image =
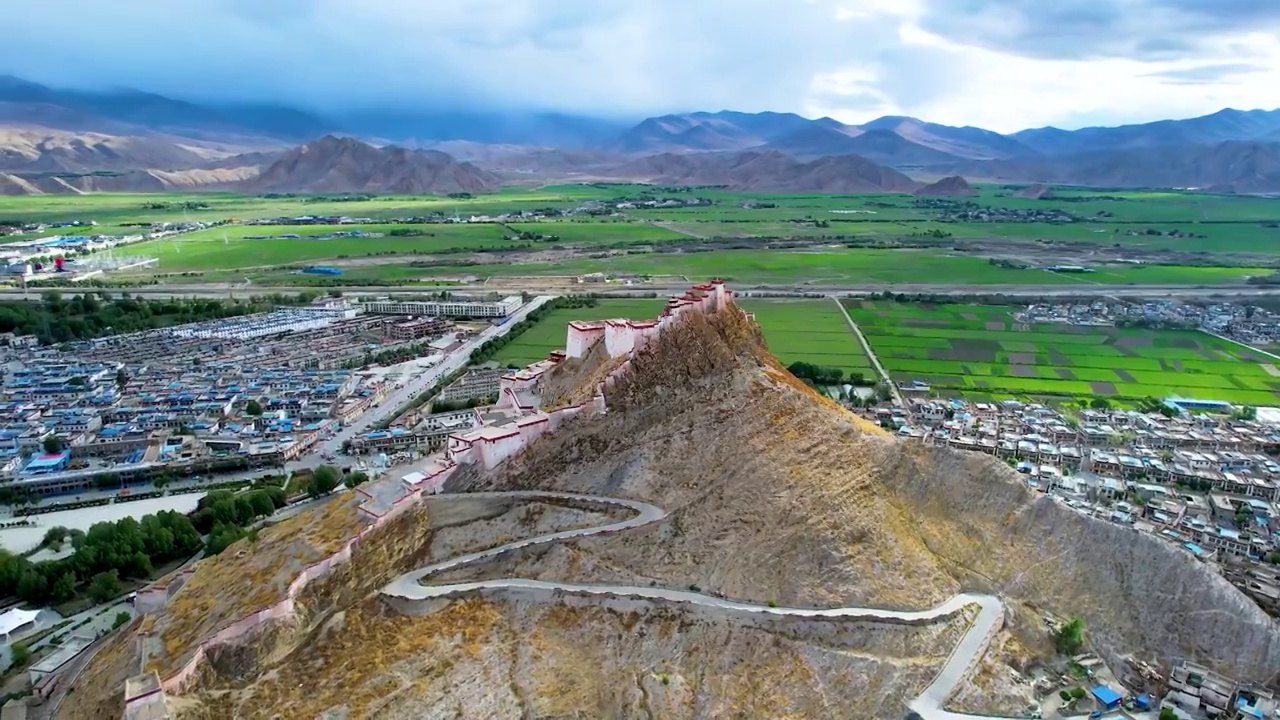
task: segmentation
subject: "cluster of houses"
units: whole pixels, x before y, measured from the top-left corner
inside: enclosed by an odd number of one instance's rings
[[[958,400],[914,400],[908,407],[876,410],[879,422],[924,442],[992,455],[1007,462],[1025,476],[1029,488],[1052,495],[1078,511],[1142,530],[1175,544],[1200,559],[1226,565],[1240,571],[1237,584],[1264,607],[1280,615],[1280,461],[1280,425],[1208,415],[1167,416],[1130,411],[1083,410],[1070,416],[1047,406],[1014,401],[975,403]]]
[[[1098,300],[1085,303],[1032,304],[1015,316],[1024,323],[1055,323],[1092,326],[1108,326],[1142,323],[1167,327],[1198,329],[1246,344],[1267,345],[1280,338],[1280,316],[1262,308],[1244,304],[1222,303],[1202,305],[1167,301],[1129,302]]]
[[[399,381],[394,374],[350,369],[380,353],[410,347],[414,356],[441,357],[460,345],[469,331],[439,317],[411,317],[366,313],[342,300],[325,299],[314,305],[75,343],[63,348],[40,347],[31,337],[0,336],[0,356],[4,369],[0,384],[0,488],[11,499],[55,495],[170,476],[271,467],[298,458],[343,424],[353,422],[381,402]],[[465,398],[476,392],[496,393],[496,378],[466,377],[449,398]]]

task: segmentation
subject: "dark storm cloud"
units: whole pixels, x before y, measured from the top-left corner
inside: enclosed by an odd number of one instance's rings
[[[922,27],[959,43],[977,44],[990,49],[1034,58],[1073,59],[1120,57],[1143,60],[1185,59],[1202,52],[1222,34],[1256,31],[1280,32],[1280,3],[1273,0],[926,0]]]

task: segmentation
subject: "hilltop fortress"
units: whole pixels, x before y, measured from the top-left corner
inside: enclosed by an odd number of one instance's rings
[[[646,321],[616,319],[593,323],[573,322],[568,323],[565,351],[552,353],[549,359],[532,364],[501,379],[499,398],[493,410],[516,419],[506,424],[486,427],[449,436],[447,460],[452,466],[476,463],[488,471],[511,457],[544,433],[556,431],[564,421],[585,414],[606,412],[605,393],[630,368],[631,358],[641,351],[663,332],[691,313],[716,313],[733,303],[733,292],[720,280],[695,286],[681,296],[671,298],[658,319]],[[604,361],[612,364],[612,370],[596,385],[593,396],[583,402],[547,410],[539,397],[540,386],[544,378],[570,360],[581,361],[601,349]]]
[[[127,681],[125,691],[126,716],[133,716],[164,703],[166,695],[189,692],[198,685],[211,656],[233,652],[234,648],[250,645],[276,625],[299,623],[298,600],[340,569],[351,564],[361,545],[374,541],[426,496],[439,493],[447,480],[463,467],[475,465],[487,472],[516,455],[536,439],[561,427],[568,419],[607,412],[605,393],[630,369],[631,361],[662,333],[694,314],[714,314],[731,306],[734,294],[720,281],[694,286],[682,295],[671,298],[657,320],[636,321],[619,319],[593,323],[569,322],[565,351],[502,377],[498,403],[484,410],[477,429],[450,435],[446,449],[430,460],[425,470],[402,477],[390,477],[359,487],[353,492],[361,529],[335,553],[305,568],[291,581],[280,601],[223,626],[180,655],[186,659],[169,671],[145,672]],[[198,567],[140,593],[138,606],[147,619],[134,635],[142,667],[157,667],[149,660],[162,633],[156,630],[157,616],[174,607]],[[608,370],[593,385],[590,371],[585,377],[590,396],[579,402],[544,409],[540,392],[544,381],[561,370]]]

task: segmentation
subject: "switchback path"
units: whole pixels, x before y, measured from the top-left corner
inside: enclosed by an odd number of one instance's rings
[[[624,520],[595,527],[574,529],[521,540],[487,550],[465,555],[421,568],[398,577],[381,591],[383,595],[409,601],[426,601],[451,598],[482,590],[497,590],[538,594],[567,593],[585,596],[605,596],[645,599],[688,604],[735,613],[763,614],[804,618],[844,618],[870,621],[903,622],[926,622],[943,620],[971,605],[979,606],[978,616],[932,682],[907,705],[926,720],[973,720],[989,716],[958,714],[943,709],[942,705],[982,656],[990,639],[1002,625],[1004,608],[1002,601],[993,595],[960,594],[931,609],[920,611],[902,611],[860,607],[810,608],[773,607],[724,599],[694,592],[661,588],[618,585],[592,585],[509,578],[439,585],[422,585],[423,580],[439,573],[486,561],[523,548],[618,532],[660,522],[668,515],[663,509],[647,503],[625,499],[540,491],[518,491],[502,493],[465,493],[452,496],[459,499],[476,498],[564,501],[627,508],[636,514]],[[451,495],[440,495],[435,499],[449,499]]]

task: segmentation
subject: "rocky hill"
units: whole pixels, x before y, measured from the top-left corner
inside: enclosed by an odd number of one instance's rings
[[[924,610],[963,590],[1001,596],[1006,628],[1019,661],[1030,662],[1051,652],[1041,614],[1085,617],[1092,649],[1111,660],[1128,653],[1157,662],[1187,657],[1243,679],[1271,682],[1280,663],[1280,627],[1222,578],[1171,544],[1071,510],[1027,488],[1016,473],[995,459],[896,438],[833,404],[793,377],[768,354],[758,327],[733,306],[712,314],[686,314],[637,355],[604,392],[608,413],[570,420],[491,472],[470,466],[449,480],[448,491],[547,489],[641,500],[667,509],[664,521],[638,530],[531,548],[439,578],[443,582],[504,578],[683,589],[706,595],[790,607],[864,606]],[[242,650],[221,650],[173,703],[179,717],[567,717],[902,717],[904,700],[928,684],[972,619],[969,615],[923,625],[751,618],[672,605],[516,592],[483,592],[414,609],[367,594],[372,583],[424,554],[438,561],[557,528],[587,527],[596,521],[581,508],[484,508],[485,500],[443,497],[357,546],[361,556],[303,594],[297,619]],[[350,521],[347,500],[331,503],[322,523],[303,516],[200,567],[167,611],[113,641],[95,659],[60,716],[75,718],[119,717],[117,687],[145,647],[162,669],[191,655],[194,639],[234,617],[279,601],[283,568],[304,566],[320,543],[332,548]],[[576,395],[566,384],[598,381],[590,354],[553,381],[558,398]]]
[[[253,192],[373,192],[415,194],[483,193],[496,190],[501,182],[498,177],[469,163],[461,163],[445,153],[392,147],[379,148],[354,139],[327,136],[284,153],[257,177],[245,183],[244,189]]]
[[[219,189],[229,190],[237,188],[239,184],[257,177],[260,166],[232,166],[169,171],[161,170],[134,170],[118,172],[13,174],[0,172],[0,195],[51,195],[101,192],[122,193],[156,193]]]
[[[195,167],[220,155],[187,147],[155,138],[105,135],[93,133],[75,133],[35,129],[8,130],[0,129],[0,172],[41,173],[72,173],[142,169],[185,169]]]
[[[803,162],[781,152],[746,152],[742,153],[719,153],[663,154],[647,157],[615,168],[609,172],[612,176],[659,184],[708,185],[724,186],[734,191],[755,192],[901,193],[915,190],[920,184],[899,172],[855,155],[825,157],[809,162]]]
[[[1266,143],[1229,141],[1212,146],[1188,145],[1180,146],[989,161],[937,166],[936,170],[993,180],[1092,185],[1103,187],[1192,188],[1221,192],[1256,193],[1280,193],[1280,143]]]
[[[962,176],[948,176],[914,191],[913,195],[922,196],[938,196],[971,197],[979,195]]]

